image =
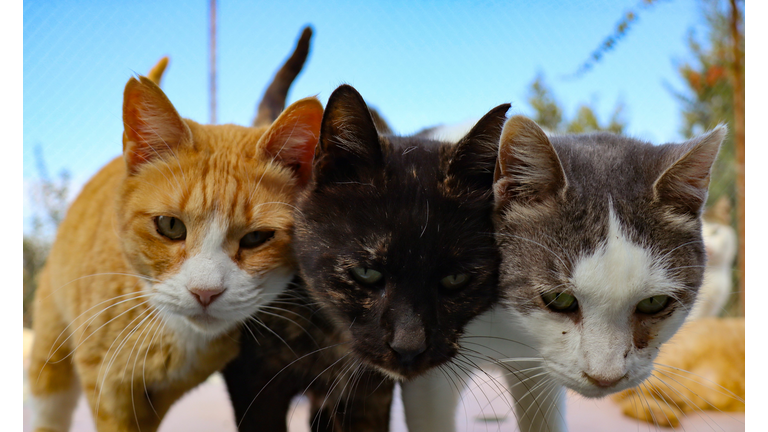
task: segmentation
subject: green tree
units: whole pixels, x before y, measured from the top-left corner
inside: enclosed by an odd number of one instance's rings
[[[601,124],[592,106],[587,104],[581,104],[577,110],[576,116],[569,120],[564,117],[562,108],[545,81],[543,74],[539,73],[529,87],[528,101],[534,112],[534,121],[547,130],[558,133],[580,133],[602,131],[607,131],[621,134],[627,125],[623,118],[623,111],[624,107],[622,103],[617,103],[613,113],[607,124]]]
[[[68,171],[62,171],[57,179],[52,179],[49,175],[41,149],[38,145],[35,149],[35,156],[39,174],[39,178],[30,189],[32,201],[39,206],[32,219],[33,228],[30,233],[23,236],[23,324],[27,327],[31,327],[32,317],[31,303],[37,287],[39,274],[45,262],[58,226],[64,216],[68,206],[68,201],[70,178]]]
[[[708,205],[712,205],[722,197],[727,197],[733,205],[735,216],[733,223],[738,233],[737,278],[740,295],[741,311],[744,312],[745,238],[745,88],[744,65],[745,42],[744,33],[744,0],[699,0],[706,28],[705,43],[700,42],[693,32],[689,33],[688,43],[694,58],[693,62],[678,67],[687,87],[684,91],[673,91],[683,105],[682,114],[684,123],[682,131],[685,136],[691,137],[714,127],[720,123],[728,123],[731,134],[726,140],[713,170]],[[623,13],[615,28],[593,52],[574,74],[577,78],[594,68],[604,56],[616,48],[618,43],[638,21],[640,10],[655,6],[661,0],[642,0],[636,8]]]
[[[679,66],[680,73],[686,84],[684,91],[672,91],[681,102],[683,120],[682,133],[689,138],[713,128],[721,123],[727,124],[731,132],[724,143],[713,170],[708,204],[716,203],[723,196],[728,198],[734,210],[733,224],[739,234],[739,247],[736,278],[741,296],[741,312],[743,312],[745,263],[744,194],[744,18],[743,1],[731,0],[702,0],[700,4],[706,28],[703,43],[693,31],[689,32],[688,43],[693,59]]]

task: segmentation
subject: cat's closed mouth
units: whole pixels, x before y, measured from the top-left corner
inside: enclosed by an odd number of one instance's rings
[[[214,316],[206,312],[195,314],[186,316],[188,320],[195,324],[200,325],[207,325],[216,324],[224,321],[220,318],[214,317]]]

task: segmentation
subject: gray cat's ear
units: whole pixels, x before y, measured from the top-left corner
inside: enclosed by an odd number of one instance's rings
[[[153,81],[141,75],[138,80],[132,77],[127,83],[124,91],[123,114],[124,129],[123,138],[123,152],[129,174],[134,174],[145,164],[153,160],[173,157],[174,148],[192,142],[192,134],[189,128],[164,93]]]
[[[702,209],[707,199],[711,170],[716,159],[721,145],[727,134],[727,126],[721,125],[711,131],[694,138],[676,147],[675,160],[654,183],[654,195],[656,200],[696,216],[700,215]]]
[[[506,119],[506,113],[512,105],[507,103],[495,107],[480,119],[473,127],[454,147],[454,152],[449,163],[448,172],[449,178],[454,179],[488,189],[493,185],[493,176],[498,154],[499,142],[502,128]]]
[[[564,191],[567,186],[566,177],[559,158],[549,139],[542,129],[534,121],[522,116],[514,116],[507,121],[503,127],[494,176],[494,193],[497,206],[501,206],[513,201],[523,204],[530,204],[544,201]]]
[[[319,141],[315,153],[313,172],[313,179],[318,183],[356,178],[361,169],[368,168],[381,164],[383,160],[383,154],[376,127],[368,108],[361,95],[352,87],[348,85],[342,85],[332,93],[326,106],[322,121]]]

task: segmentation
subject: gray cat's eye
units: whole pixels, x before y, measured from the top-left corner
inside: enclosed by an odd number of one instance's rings
[[[557,292],[551,292],[542,294],[542,298],[547,307],[556,312],[568,312],[575,311],[578,307],[578,303],[575,297],[567,293]]]
[[[351,273],[354,279],[363,284],[373,284],[379,281],[383,276],[381,272],[368,268],[358,266],[351,269]]]
[[[245,249],[249,249],[257,247],[269,240],[275,235],[275,231],[255,231],[249,233],[242,237],[239,244],[241,248]]]
[[[645,314],[654,314],[659,312],[664,309],[667,305],[669,301],[669,296],[663,295],[658,295],[645,299],[638,303],[636,308],[637,312]]]
[[[440,280],[442,286],[449,290],[456,290],[461,288],[465,286],[469,281],[469,275],[465,274],[457,274],[451,275],[445,277]]]
[[[158,233],[172,240],[185,240],[187,229],[181,220],[177,218],[168,216],[159,216],[155,218],[155,222]]]

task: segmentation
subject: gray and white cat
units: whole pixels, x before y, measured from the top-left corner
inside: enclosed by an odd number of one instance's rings
[[[701,211],[707,195],[711,168],[727,130],[724,126],[681,144],[655,145],[609,133],[549,136],[533,121],[518,115],[506,121],[502,134],[494,181],[496,235],[502,256],[500,271],[501,304],[472,322],[462,340],[462,356],[453,365],[456,376],[448,378],[438,370],[403,385],[403,398],[410,431],[455,431],[454,412],[460,395],[456,380],[465,379],[475,368],[503,364],[521,431],[565,431],[563,391],[565,386],[587,397],[600,397],[638,385],[650,375],[659,347],[675,333],[690,311],[702,282],[706,257],[701,232]]]

